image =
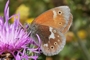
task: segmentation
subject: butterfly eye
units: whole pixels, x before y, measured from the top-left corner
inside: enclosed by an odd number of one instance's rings
[[[63,24],[61,23],[60,21],[59,25]]]
[[[57,45],[57,42],[55,42],[54,45]]]
[[[55,47],[51,46],[51,50],[52,49]]]
[[[58,11],[58,14],[61,15],[63,13],[60,11]]]

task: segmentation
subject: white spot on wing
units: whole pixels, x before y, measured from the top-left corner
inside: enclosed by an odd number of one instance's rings
[[[53,9],[53,18],[56,18],[57,14]]]
[[[44,44],[45,47],[48,47],[48,44]]]
[[[49,30],[51,32],[51,36],[50,34],[49,39],[51,38],[54,39],[55,38],[54,34],[52,30],[54,28],[50,27]]]

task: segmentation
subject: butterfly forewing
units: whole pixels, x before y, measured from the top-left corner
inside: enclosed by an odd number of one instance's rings
[[[37,23],[41,25],[50,26],[54,28],[59,29],[61,32],[68,24],[69,19],[70,15],[70,12],[68,7],[57,7],[52,9],[51,9],[47,11],[39,16],[34,20],[34,23]],[[67,12],[67,16],[66,13],[65,12]],[[67,9],[67,10],[66,11],[66,9]],[[60,14],[60,12],[61,12],[61,13]]]

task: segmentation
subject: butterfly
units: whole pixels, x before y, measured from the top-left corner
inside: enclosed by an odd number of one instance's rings
[[[64,47],[65,43],[66,43],[66,39],[65,35],[69,29],[72,23],[73,17],[70,11],[70,8],[67,6],[58,6],[60,7],[56,7],[49,10],[43,13],[36,18],[35,19],[31,24],[30,27],[31,34],[30,37],[34,39],[37,44],[40,44],[38,43],[38,39],[36,35],[37,34],[38,34],[41,40],[41,44],[40,47],[44,55],[45,53],[46,56],[50,56],[58,54]]]

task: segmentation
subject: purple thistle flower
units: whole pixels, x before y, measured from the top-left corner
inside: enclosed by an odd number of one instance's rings
[[[36,51],[39,49],[40,50],[38,46],[37,48],[31,47],[31,48],[27,46],[29,45],[33,45],[33,46],[36,44],[33,44],[33,41],[29,36],[30,33],[27,33],[25,29],[23,28],[22,27],[21,23],[19,21],[19,14],[14,15],[10,17],[9,16],[9,10],[8,3],[9,5],[9,0],[8,0],[5,7],[4,12],[4,17],[1,17],[0,15],[0,55],[6,52],[8,52],[12,54],[14,56],[15,60],[20,60],[24,59],[29,60],[31,57],[31,59],[35,59],[35,60],[39,57],[37,55],[33,56],[33,52],[35,54],[36,53],[40,53],[40,51]],[[11,24],[10,25],[9,20],[12,18],[14,18],[14,22]],[[29,54],[26,53],[29,52]]]

